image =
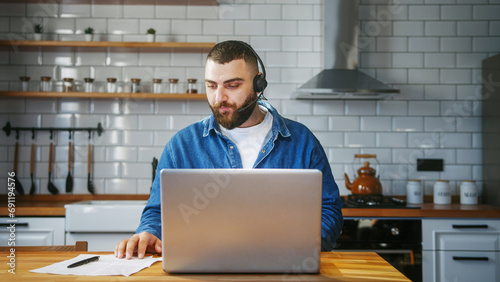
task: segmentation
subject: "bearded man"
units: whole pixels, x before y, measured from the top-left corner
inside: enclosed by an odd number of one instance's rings
[[[239,41],[225,41],[218,44],[208,53],[205,70],[205,83],[208,102],[213,114],[208,117],[181,130],[171,138],[165,147],[158,164],[156,177],[153,184],[150,197],[141,217],[141,222],[135,235],[118,243],[115,249],[115,257],[131,259],[135,252],[142,259],[146,252],[161,253],[161,228],[160,171],[165,168],[174,169],[218,169],[222,168],[243,169],[275,168],[288,169],[319,169],[322,173],[322,226],[321,230],[322,250],[327,251],[332,249],[341,231],[343,220],[341,211],[342,203],[327,157],[320,143],[308,128],[299,123],[283,117],[268,103],[260,99],[267,84],[264,67],[260,58],[249,44]],[[261,63],[262,73],[258,71]]]

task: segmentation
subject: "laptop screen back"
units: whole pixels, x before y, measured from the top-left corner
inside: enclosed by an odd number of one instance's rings
[[[218,272],[223,273],[317,273],[319,269],[319,259],[321,235],[322,174],[317,170],[293,169],[177,169],[173,170],[163,169],[161,175],[163,269],[167,272],[198,273]]]

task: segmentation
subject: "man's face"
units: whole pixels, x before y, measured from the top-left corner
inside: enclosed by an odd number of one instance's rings
[[[205,78],[207,97],[210,106],[217,122],[225,128],[232,129],[236,127],[245,126],[245,123],[252,114],[254,107],[249,107],[240,113],[238,110],[253,102],[256,98],[256,94],[253,90],[253,79],[255,75],[252,73],[243,59],[238,59],[225,64],[220,64],[210,60],[207,61],[205,69]]]

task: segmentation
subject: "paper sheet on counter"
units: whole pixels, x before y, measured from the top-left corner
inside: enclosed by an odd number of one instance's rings
[[[80,261],[95,256],[94,254],[82,254],[72,259],[63,261],[44,267],[32,270],[29,272],[71,275],[94,276],[120,275],[129,276],[141,270],[150,266],[155,262],[163,260],[161,257],[155,258],[152,256],[141,259],[134,257],[130,260],[117,258],[113,255],[99,255],[100,257],[98,261],[89,263],[84,265],[72,268],[67,268],[67,266],[75,262]]]

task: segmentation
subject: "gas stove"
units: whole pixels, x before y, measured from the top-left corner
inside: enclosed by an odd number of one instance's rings
[[[343,203],[344,203],[343,207],[346,208],[395,208],[399,209],[410,208],[420,208],[419,206],[407,205],[405,201],[397,198],[380,195],[352,195],[352,194],[343,199]]]

